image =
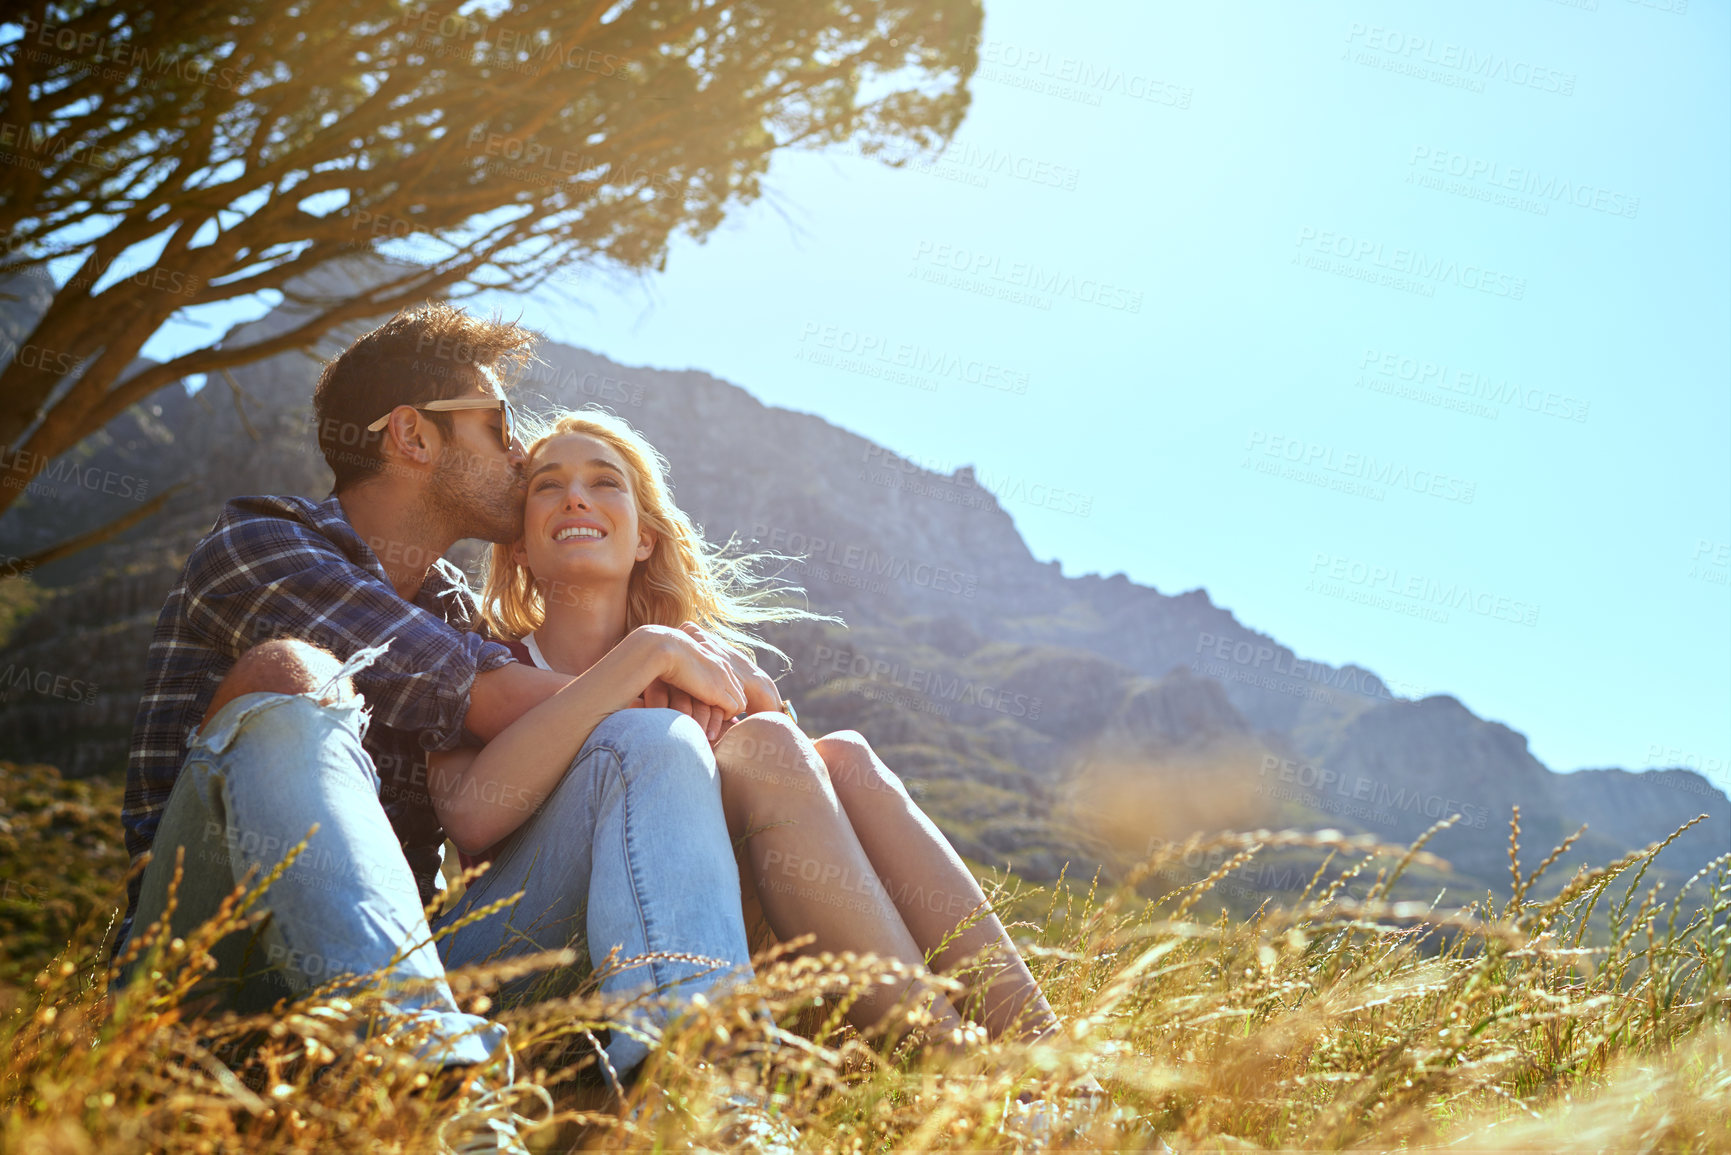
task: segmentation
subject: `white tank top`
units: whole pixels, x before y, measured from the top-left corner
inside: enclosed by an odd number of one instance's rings
[[[542,669],[551,671],[552,668],[544,656],[535,638],[535,634],[531,632],[521,640],[527,649],[535,666]]]

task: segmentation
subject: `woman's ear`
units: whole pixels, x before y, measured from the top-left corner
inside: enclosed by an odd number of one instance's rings
[[[656,542],[655,536],[647,530],[641,530],[639,538],[639,543],[634,555],[637,562],[645,561],[652,555]]]
[[[510,555],[514,563],[521,567],[527,568],[528,563],[525,538],[520,537],[510,545]]]

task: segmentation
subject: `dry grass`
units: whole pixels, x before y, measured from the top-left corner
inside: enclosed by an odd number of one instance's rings
[[[686,1148],[710,1144],[717,1105],[730,1088],[772,1096],[811,1150],[1016,1149],[998,1125],[1008,1101],[1023,1087],[1057,1096],[1072,1079],[1091,1071],[1110,1089],[1117,1117],[1065,1142],[1083,1148],[1238,1148],[1721,1151],[1731,1148],[1731,854],[1717,860],[1669,898],[1642,879],[1657,846],[1571,880],[1553,899],[1527,899],[1534,879],[1513,867],[1509,896],[1456,907],[1390,901],[1397,876],[1425,852],[1314,834],[1259,832],[1207,840],[1245,856],[1292,845],[1332,850],[1309,891],[1288,907],[1268,906],[1245,919],[1205,917],[1210,878],[1149,902],[1132,891],[1058,886],[1036,893],[997,881],[993,902],[1017,923],[1031,965],[1069,1029],[1064,1039],[1035,1046],[983,1044],[961,1064],[928,1060],[909,1042],[889,1050],[841,1026],[840,1006],[871,982],[900,982],[894,967],[874,958],[764,956],[754,983],[702,1007],[650,1058],[635,1120],[608,1110],[584,1035],[619,1012],[591,990],[508,1009],[489,1002],[508,967],[453,974],[459,1003],[509,1022],[521,1072],[554,1093],[560,1115],[529,1140],[536,1150]],[[431,1151],[440,1112],[373,994],[315,995],[264,1019],[183,1020],[181,1006],[217,936],[255,916],[257,889],[237,895],[229,914],[181,942],[140,931],[147,961],[137,982],[109,1001],[97,917],[12,998],[0,1034],[0,1146],[8,1151]],[[747,1011],[760,998],[800,1033],[768,1028]],[[1141,875],[1157,877],[1200,840],[1144,864]]]

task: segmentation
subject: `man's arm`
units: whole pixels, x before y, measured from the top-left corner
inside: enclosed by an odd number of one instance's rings
[[[390,643],[383,654],[354,678],[378,724],[420,733],[423,746],[436,750],[454,745],[461,735],[475,676],[511,663],[509,651],[501,645],[453,628],[436,615],[402,599],[382,578],[354,562],[319,531],[292,518],[240,512],[204,541],[189,560],[186,581],[186,619],[213,647],[234,659],[255,644],[275,638],[296,638],[319,646],[346,660],[360,649]]]
[[[469,732],[485,741],[490,741],[532,709],[575,681],[574,677],[514,661],[503,666],[477,675],[472,685],[465,725]]]

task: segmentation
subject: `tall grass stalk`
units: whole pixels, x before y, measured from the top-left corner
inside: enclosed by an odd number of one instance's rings
[[[1464,903],[1394,901],[1394,884],[1409,864],[1444,865],[1422,847],[1440,825],[1408,848],[1295,831],[1237,833],[1164,849],[1117,886],[1056,884],[1045,893],[995,879],[987,886],[994,908],[1024,935],[1025,955],[1066,1027],[1040,1043],[983,1042],[960,1061],[931,1058],[916,1030],[892,1046],[845,1026],[844,1007],[876,983],[907,985],[906,968],[874,956],[805,956],[786,944],[761,956],[752,983],[697,1005],[652,1054],[627,1114],[613,1108],[596,1063],[596,1035],[623,1011],[588,979],[573,993],[510,1005],[494,1002],[503,982],[573,964],[563,951],[452,973],[459,1005],[509,1023],[520,1072],[550,1090],[561,1111],[530,1143],[544,1150],[714,1147],[725,1097],[741,1089],[774,1103],[815,1151],[1038,1147],[1003,1124],[1019,1091],[1057,1100],[1089,1072],[1105,1083],[1113,1103],[1064,1143],[1105,1148],[1369,1148],[1731,1150],[1731,854],[1707,864],[1669,899],[1642,881],[1662,842],[1596,870],[1582,869],[1551,899],[1534,899],[1532,886],[1564,849],[1524,876],[1515,857],[1519,818],[1511,826],[1511,892]],[[138,933],[136,981],[109,999],[99,920],[93,920],[19,993],[0,1028],[0,1148],[9,1151],[427,1151],[441,1116],[427,1073],[410,1058],[416,1037],[381,1013],[379,987],[323,988],[263,1016],[191,1018],[184,1001],[211,965],[210,945],[256,920],[269,877],[238,887],[217,918],[182,940],[155,926]],[[1288,906],[1269,900],[1245,918],[1205,910],[1217,881],[1270,848],[1328,852],[1309,887]],[[1132,888],[1195,849],[1226,851],[1222,868],[1151,900]],[[767,1004],[778,1026],[752,1013]],[[1348,883],[1373,880],[1356,899]]]

